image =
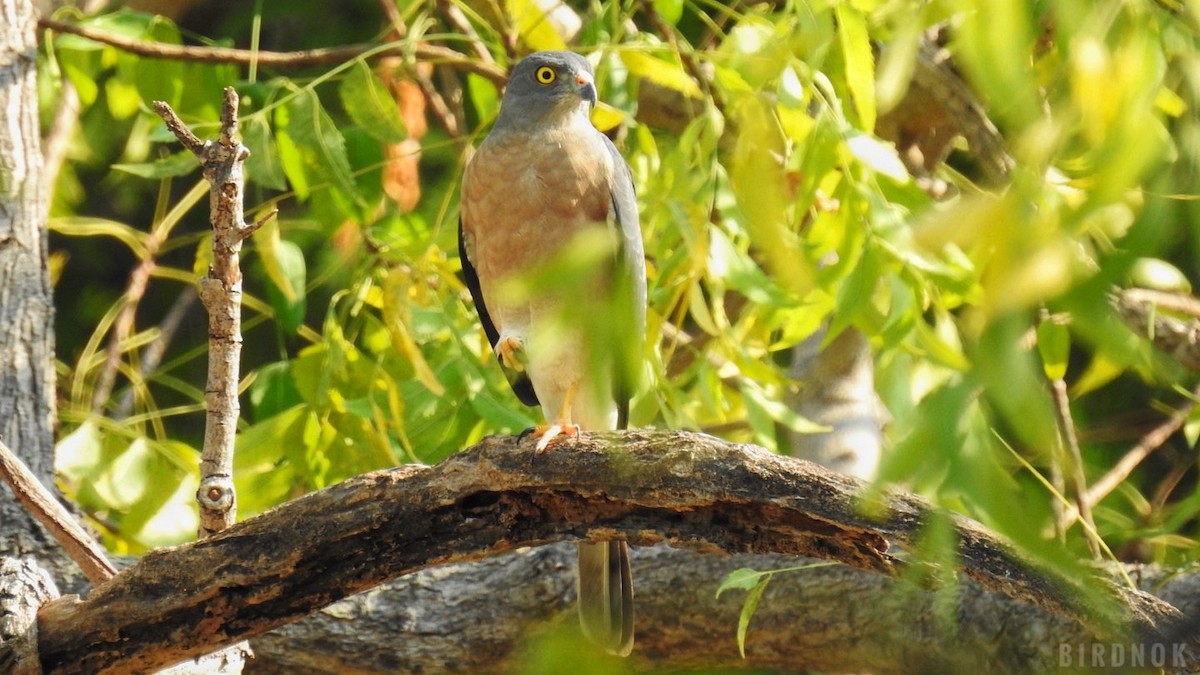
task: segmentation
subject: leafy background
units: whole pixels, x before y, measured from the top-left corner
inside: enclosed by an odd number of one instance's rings
[[[705,1],[616,2],[570,2],[582,24],[569,45],[592,58],[603,103],[594,121],[618,139],[638,188],[649,270],[648,384],[634,402],[633,424],[703,430],[785,451],[787,433],[814,429],[787,406],[790,349],[829,322],[830,336],[854,328],[870,339],[878,393],[891,416],[879,485],[898,485],[980,520],[1064,571],[1094,556],[1184,565],[1198,558],[1196,377],[1117,317],[1108,301],[1112,289],[1137,285],[1190,294],[1200,263],[1196,185],[1200,159],[1200,8],[1194,3],[1058,0],[721,3]],[[288,70],[142,58],[72,35],[53,35],[39,53],[47,130],[68,86],[78,92],[79,113],[54,185],[51,236],[56,301],[60,425],[57,467],[63,488],[96,521],[110,550],[133,553],[194,538],[196,469],[203,428],[206,321],[193,290],[208,258],[206,191],[192,158],[177,147],[147,105],[165,99],[201,135],[214,132],[222,86],[233,84],[241,94],[242,130],[250,149],[248,219],[278,206],[281,215],[247,247],[243,394],[236,463],[241,518],[361,472],[408,462],[436,462],[489,434],[518,432],[538,419],[509,393],[461,283],[456,252],[457,194],[466,148],[480,140],[497,114],[496,83],[465,69],[368,52],[334,65]],[[338,45],[443,44],[475,60],[479,44],[503,67],[522,52],[568,45],[536,3],[526,0],[482,3],[354,0],[340,3],[186,3],[61,16],[107,32],[143,40],[287,51]],[[950,34],[944,49],[1007,141],[1013,169],[998,187],[961,139],[928,175],[906,163],[880,123],[901,106],[931,28]],[[1055,538],[1056,475],[1081,475],[1091,485],[1178,407],[1187,422],[1096,507],[1094,533],[1077,524]],[[666,92],[685,114],[654,119],[650,91]],[[1066,384],[1070,424],[1056,420],[1051,382]],[[1059,438],[1067,425],[1078,433],[1082,462],[1078,468]],[[475,36],[447,19],[446,4],[461,10]],[[431,91],[453,104],[449,114],[437,110]],[[399,37],[386,9],[405,23]]]

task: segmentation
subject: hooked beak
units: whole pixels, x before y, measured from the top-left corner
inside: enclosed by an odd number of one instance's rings
[[[589,106],[593,107],[597,104],[598,96],[594,83],[593,78],[589,73],[581,72],[576,75],[576,80],[579,87],[578,92],[581,98],[589,103]]]

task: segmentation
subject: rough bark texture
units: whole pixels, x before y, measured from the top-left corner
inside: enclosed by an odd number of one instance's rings
[[[38,121],[36,77],[36,16],[29,0],[0,0],[0,436],[43,484],[52,487],[54,429],[53,304],[47,264],[46,206],[47,192],[42,176],[42,159]],[[61,585],[70,586],[79,576],[49,537],[14,498],[8,486],[0,485],[0,556],[34,556],[52,571]]]
[[[819,567],[775,574],[749,626],[746,660],[738,656],[735,634],[745,592],[729,591],[717,597],[715,592],[728,572],[744,567],[763,571],[819,562],[780,555],[713,555],[659,545],[632,550],[638,605],[638,646],[630,665],[636,669],[670,666],[742,670],[754,668],[877,673],[961,672],[988,673],[1046,672],[1060,665],[1061,645],[1091,645],[1092,634],[1081,623],[1044,612],[1033,605],[988,592],[969,580],[959,590],[926,588],[845,566]],[[550,639],[574,638],[574,545],[565,543],[515,551],[474,563],[455,564],[422,571],[343,600],[299,622],[274,630],[251,641],[257,655],[247,671],[258,674],[440,672],[512,672],[513,665]],[[1187,575],[1171,580],[1173,587],[1200,584],[1200,575]],[[1192,587],[1170,596],[1178,600],[1200,597]],[[1146,570],[1138,579],[1159,579],[1162,570]],[[603,657],[584,651],[588,659]]]
[[[887,578],[906,568],[893,553],[914,539],[929,510],[922,500],[901,494],[885,498],[878,523],[860,514],[858,482],[807,463],[698,434],[633,432],[584,438],[538,455],[527,442],[493,437],[433,467],[406,467],[368,474],[286,504],[198,543],[150,554],[82,601],[72,595],[50,602],[40,613],[41,655],[44,666],[64,672],[151,669],[281,625],[350,594],[425,567],[475,559],[523,546],[576,538],[627,538],[636,546],[662,542],[703,552],[781,553],[833,560]],[[1173,608],[1147,595],[1111,589],[1126,607],[1115,622],[1096,622],[1091,604],[1021,561],[976,523],[956,518],[962,574],[983,589],[1069,621],[1081,621],[1096,640],[1150,640],[1180,618]]]
[[[0,672],[16,675],[30,675],[42,673],[38,655],[37,613],[42,604],[59,595],[57,588],[47,572],[41,568],[33,558],[0,558],[0,643],[5,649],[0,651]]]

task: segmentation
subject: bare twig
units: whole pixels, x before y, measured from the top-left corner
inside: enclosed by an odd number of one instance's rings
[[[1162,310],[1200,318],[1200,300],[1187,295],[1144,289],[1122,289],[1113,293],[1110,300],[1115,309],[1135,332],[1147,338],[1158,348],[1190,370],[1200,370],[1200,320],[1187,321],[1163,314]]]
[[[236,497],[233,480],[233,454],[236,426],[240,410],[237,388],[240,368],[242,275],[238,259],[242,244],[262,223],[246,224],[243,210],[244,178],[243,166],[250,152],[238,139],[238,96],[233,87],[225,89],[219,140],[209,142],[200,141],[165,102],[155,101],[153,107],[182,144],[197,155],[210,186],[210,221],[213,231],[213,259],[207,275],[200,280],[200,297],[209,314],[209,364],[206,391],[207,419],[197,499],[200,505],[200,537],[222,531],[236,519]]]
[[[1092,513],[1092,506],[1087,497],[1087,483],[1083,468],[1083,462],[1073,419],[1070,411],[1068,390],[1065,381],[1061,378],[1050,379],[1050,386],[1059,432],[1059,442],[1066,456],[1067,469],[1064,473],[1070,482],[1071,498],[1075,506],[1075,511],[1087,526],[1084,530],[1085,538],[1094,556],[1099,557],[1102,550],[1097,539],[1095,524]]]
[[[1086,499],[1087,483],[1076,428],[1070,409],[1070,402],[1068,390],[1065,380],[1061,377],[1049,378],[1049,382],[1059,434],[1058,443],[1066,465],[1064,475],[1070,481],[1071,495],[1077,512],[1087,527],[1084,528],[1085,538],[1094,557],[1099,557],[1103,548],[1096,532],[1091,506]],[[1039,312],[1039,322],[1053,321],[1046,307],[1042,307]]]
[[[65,158],[72,137],[79,124],[81,104],[77,90],[69,78],[61,78],[59,99],[56,107],[52,124],[43,141],[44,176],[48,185],[53,186],[57,184],[57,178]]]
[[[80,101],[78,92],[70,78],[62,78],[59,82],[59,98],[57,103],[51,128],[44,138],[43,147],[44,169],[44,179],[49,186],[55,185],[69,146],[71,139],[79,125]],[[102,10],[107,4],[107,0],[86,0],[78,9],[83,14],[93,14]]]
[[[369,54],[374,58],[392,55],[412,55],[418,60],[448,65],[483,76],[499,84],[506,82],[506,73],[494,65],[467,58],[450,48],[424,43],[411,44],[403,42],[386,46],[363,44],[290,52],[277,52],[218,47],[185,46],[139,40],[42,17],[38,24],[45,29],[81,36],[139,56],[171,60],[248,65],[254,60],[259,67],[295,69],[343,62]]]
[[[418,66],[410,69],[412,78],[417,84],[442,126],[452,138],[462,139],[465,123],[462,116],[455,114],[430,79],[429,72],[433,67],[431,63],[424,68]],[[404,39],[408,33],[408,27],[392,0],[382,0],[381,4],[392,26],[397,39]],[[486,62],[495,64],[489,54]],[[456,81],[452,86],[462,90]]]
[[[464,137],[464,131],[466,124],[463,89],[461,83],[454,74],[444,69],[436,70],[447,94],[443,95],[434,84],[430,77],[416,68],[415,78],[422,91],[427,97],[436,115],[444,128],[451,137],[461,141]]]
[[[155,370],[161,362],[167,348],[174,337],[187,313],[198,296],[195,287],[189,286],[182,289],[160,323],[158,336],[149,344],[143,350],[138,363],[138,371],[143,378]],[[128,416],[132,410],[134,398],[134,391],[130,389],[125,392],[113,414],[113,419],[120,420]]]
[[[150,279],[157,265],[155,260],[166,233],[152,226],[145,240],[145,256],[132,272],[124,294],[121,300],[122,307],[113,325],[105,361],[99,375],[93,392],[92,405],[93,412],[98,413],[110,396],[115,383],[121,355],[121,346],[133,330],[138,306],[144,296]]]
[[[718,111],[724,111],[725,105],[723,98],[720,94],[712,85],[709,77],[696,58],[690,47],[686,50],[681,47],[674,28],[666,23],[658,13],[651,2],[643,2],[641,8],[658,34],[669,43],[672,49],[679,57],[684,67],[688,72]]]
[[[1200,399],[1200,386],[1196,387],[1188,401],[1177,408],[1169,418],[1149,432],[1104,475],[1089,488],[1084,496],[1083,502],[1089,506],[1096,505],[1114,490],[1151,454],[1158,449],[1175,433],[1182,427],[1197,406],[1197,399]],[[1070,526],[1079,516],[1079,510],[1073,506],[1063,513],[1063,526]]]
[[[1143,288],[1129,288],[1120,290],[1118,294],[1122,300],[1130,303],[1151,304],[1163,309],[1200,319],[1200,299],[1189,295]]]
[[[103,548],[82,528],[74,518],[37,479],[19,458],[4,443],[0,441],[0,475],[11,487],[17,499],[48,531],[93,584],[100,584],[116,575],[116,569],[108,560]]]
[[[482,62],[495,65],[495,60],[486,45],[459,6],[450,0],[438,0],[438,7],[450,25],[457,31],[468,38],[470,46]]]

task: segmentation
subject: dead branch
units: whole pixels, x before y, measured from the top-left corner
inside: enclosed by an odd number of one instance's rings
[[[42,485],[29,469],[4,443],[0,440],[0,478],[10,486],[16,498],[36,520],[42,524],[93,584],[103,583],[117,573],[101,546],[93,539],[46,487]]]
[[[238,139],[238,97],[235,89],[225,88],[218,141],[202,142],[165,102],[155,101],[153,107],[180,142],[198,158],[210,187],[210,222],[213,230],[212,261],[207,275],[200,280],[200,297],[209,315],[209,356],[206,392],[207,423],[200,463],[200,486],[197,492],[200,514],[200,537],[206,536],[226,528],[236,520],[237,505],[233,479],[233,455],[237,421],[239,417],[238,385],[240,372],[242,276],[239,260],[242,243],[262,224],[244,222],[244,163],[251,152]]]
[[[361,476],[286,504],[194,544],[153,552],[82,600],[72,595],[48,603],[40,613],[40,652],[43,665],[53,672],[152,669],[285,624],[343,597],[419,569],[474,559],[524,546],[578,538],[626,538],[636,546],[662,542],[703,552],[779,553],[832,560],[887,577],[907,568],[893,553],[913,541],[931,509],[917,497],[899,494],[880,498],[878,522],[862,514],[859,482],[805,462],[687,432],[631,432],[584,438],[537,455],[525,441],[493,437],[433,467],[408,466]],[[1098,621],[1093,607],[1065,581],[1051,579],[1020,560],[995,536],[965,518],[955,518],[962,574],[986,590],[1081,623],[1099,640],[1149,641],[1178,623],[1178,611],[1143,593],[1088,584],[1087,592],[1119,598],[1124,609],[1116,622]]]
[[[1151,341],[1155,347],[1169,355],[1182,365],[1192,371],[1200,370],[1200,301],[1190,295],[1136,288],[1115,290],[1110,297],[1110,304],[1132,330]],[[1182,314],[1186,319],[1172,314]]]

